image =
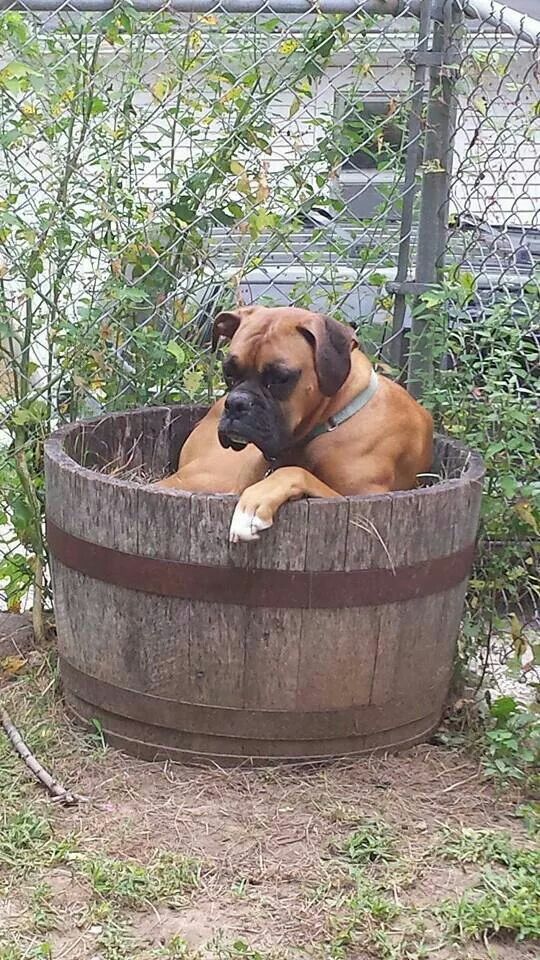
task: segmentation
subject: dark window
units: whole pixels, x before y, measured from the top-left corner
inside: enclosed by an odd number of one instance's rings
[[[343,168],[348,169],[379,170],[395,168],[401,170],[404,158],[404,147],[406,128],[406,114],[396,95],[360,97],[342,93],[336,103],[336,107],[341,134],[341,151],[344,157]]]

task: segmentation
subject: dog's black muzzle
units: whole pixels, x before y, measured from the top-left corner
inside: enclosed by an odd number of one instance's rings
[[[234,387],[227,396],[223,413],[218,428],[218,438],[224,448],[231,448],[237,451],[252,443],[260,449],[266,459],[274,461],[289,444],[290,438],[279,404],[259,384],[246,381]]]

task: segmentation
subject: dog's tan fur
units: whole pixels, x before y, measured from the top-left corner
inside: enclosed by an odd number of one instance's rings
[[[334,394],[327,396],[321,390],[321,369],[325,362],[324,375],[332,381],[333,371],[324,352],[329,321],[311,312],[294,308],[267,308],[255,306],[220,315],[215,322],[215,335],[231,338],[230,352],[244,369],[261,372],[268,363],[285,362],[301,370],[301,375],[290,397],[281,406],[294,443],[273,473],[265,477],[268,465],[262,453],[252,444],[237,452],[222,447],[218,438],[218,424],[223,413],[225,397],[217,401],[183,446],[177,473],[161,482],[162,487],[200,492],[240,494],[235,516],[244,520],[231,527],[231,539],[256,539],[260,529],[270,526],[279,507],[288,500],[304,496],[329,497],[358,494],[375,494],[415,487],[417,475],[431,467],[433,430],[431,415],[400,386],[380,375],[378,390],[366,406],[333,431],[319,437],[304,446],[301,438],[343,408],[369,384],[372,366],[358,347],[352,331],[340,327],[340,338],[347,332],[346,349],[350,351],[350,371]]]

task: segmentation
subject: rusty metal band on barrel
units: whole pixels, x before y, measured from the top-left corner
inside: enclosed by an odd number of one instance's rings
[[[367,704],[342,708],[313,711],[257,709],[181,701],[120,686],[84,673],[61,655],[60,664],[68,703],[73,707],[73,698],[90,707],[90,715],[94,717],[96,708],[103,712],[102,718],[106,731],[120,733],[114,727],[122,717],[132,725],[128,736],[150,743],[156,739],[155,727],[219,740],[276,741],[320,741],[353,739],[381,734],[417,724],[441,712],[435,705],[442,704],[447,683],[427,685],[420,691],[414,691],[390,704],[377,705]]]
[[[67,567],[108,584],[160,596],[253,607],[300,609],[325,609],[356,608],[416,599],[443,592],[462,583],[470,572],[474,551],[474,542],[457,552],[394,569],[367,569],[332,571],[291,571],[267,568],[257,569],[189,563],[128,553],[82,539],[66,532],[48,518],[47,535],[49,548],[54,558]]]

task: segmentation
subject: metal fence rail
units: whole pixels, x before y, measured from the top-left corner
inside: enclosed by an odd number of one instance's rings
[[[538,22],[487,0],[460,3],[443,0],[296,0],[240,0],[113,3],[109,0],[0,1],[0,522],[6,538],[0,550],[0,590],[12,607],[22,600],[32,582],[39,593],[47,586],[43,569],[41,440],[58,421],[132,405],[212,397],[221,380],[208,350],[210,320],[217,309],[237,300],[306,304],[357,324],[365,350],[408,378],[409,388],[419,395],[433,375],[431,322],[422,297],[454,269],[465,285],[474,274],[474,296],[448,308],[456,323],[471,321],[510,290],[530,310],[525,288],[538,269],[540,246]]]

